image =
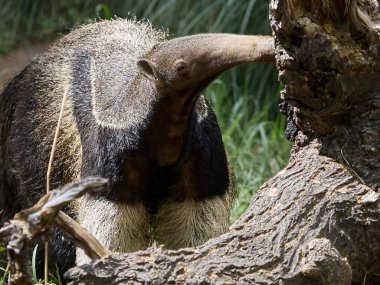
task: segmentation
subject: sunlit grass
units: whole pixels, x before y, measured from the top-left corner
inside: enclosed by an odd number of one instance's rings
[[[9,267],[5,265],[7,264],[6,261],[1,261],[0,264],[0,285],[4,285],[8,283],[7,280],[8,280],[9,272]],[[6,250],[6,248],[0,244],[0,253],[2,253],[4,254]]]
[[[290,143],[284,139],[283,133],[286,121],[284,116],[273,116],[277,108],[278,92],[272,92],[268,90],[266,93],[268,102],[265,106],[261,106],[255,97],[255,92],[242,88],[240,92],[240,97],[234,100],[225,94],[228,90],[224,81],[220,80],[216,80],[206,91],[206,96],[209,100],[216,114],[223,133],[223,139],[227,153],[234,169],[237,184],[238,196],[231,215],[233,220],[237,219],[245,210],[248,206],[253,195],[263,183],[283,168],[287,161],[290,148]]]

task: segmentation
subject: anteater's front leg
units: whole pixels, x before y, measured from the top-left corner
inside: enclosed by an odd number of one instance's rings
[[[115,170],[110,170],[102,176],[110,177],[110,192],[105,196],[88,195],[84,196],[75,206],[78,222],[92,234],[106,247],[112,251],[117,252],[131,252],[148,248],[150,242],[149,233],[150,214],[143,199],[146,194],[149,173],[148,162],[137,152],[126,152],[121,159],[108,159],[114,162],[108,165],[115,165]],[[103,167],[92,164],[84,163],[83,172],[86,176],[95,174],[105,170],[107,165]],[[76,261],[78,265],[90,261],[80,248],[77,252]]]
[[[148,248],[149,242],[149,215],[144,205],[140,203],[129,204],[110,201],[103,197],[95,197],[87,196],[82,198],[77,205],[78,219],[79,223],[84,227],[102,243],[106,247],[112,251],[119,252],[131,252]],[[78,265],[86,263],[90,260],[81,249],[77,249],[76,264]]]

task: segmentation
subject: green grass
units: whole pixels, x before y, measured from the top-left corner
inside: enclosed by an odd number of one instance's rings
[[[4,285],[8,283],[7,280],[9,274],[9,270],[8,266],[4,267],[2,266],[7,264],[7,262],[5,260],[4,262],[0,262],[0,285]],[[0,244],[0,253],[2,253],[6,251],[6,248]]]
[[[8,280],[9,272],[10,272],[8,266],[6,268],[2,268],[1,266],[0,271],[0,285],[4,285],[8,283],[7,280]]]
[[[240,97],[236,99],[228,96],[223,96],[228,90],[225,81],[218,79],[206,91],[206,95],[216,113],[222,130],[225,147],[235,172],[238,191],[238,196],[236,200],[231,214],[232,220],[236,220],[247,208],[254,193],[258,190],[261,185],[286,165],[290,148],[290,143],[284,139],[283,133],[286,120],[285,116],[276,116],[278,92],[275,92],[269,88],[262,90],[266,96],[266,101],[263,107],[257,97],[257,93],[253,90],[242,87],[239,93]],[[253,72],[261,73],[259,70]]]
[[[198,33],[217,32],[248,34],[270,34],[268,19],[268,0],[205,0],[201,1],[191,0],[112,0],[103,2],[92,0],[58,0],[54,1],[34,0],[0,0],[0,53],[6,53],[29,42],[49,41],[60,34],[66,33],[75,26],[102,18],[110,18],[114,16],[141,19],[149,19],[156,28],[168,29],[170,36],[179,36]],[[245,211],[253,195],[264,182],[284,167],[288,160],[290,145],[284,138],[285,117],[279,114],[279,89],[275,67],[268,65],[247,65],[228,71],[218,79],[204,92],[214,109],[221,127],[226,150],[235,170],[239,194],[232,212],[232,220],[236,219]]]

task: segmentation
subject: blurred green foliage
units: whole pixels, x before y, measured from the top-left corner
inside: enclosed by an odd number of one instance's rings
[[[0,0],[0,53],[6,53],[12,48],[28,41],[47,41],[61,33],[65,33],[77,25],[101,19],[109,19],[114,16],[123,17],[135,17],[139,19],[149,19],[155,27],[162,27],[177,36],[205,32],[223,32],[248,34],[259,33],[268,34],[270,30],[268,23],[268,1],[258,0],[206,0],[202,1],[196,0],[124,0],[111,0],[102,2],[97,0]]]
[[[69,31],[79,25],[102,19],[109,19],[116,16],[123,18],[148,19],[155,28],[168,30],[170,36],[179,36],[198,33],[218,32],[248,34],[271,34],[268,19],[268,1],[260,0],[161,0],[111,0],[107,1],[85,0],[0,0],[0,53],[6,53],[27,43],[51,41],[56,37]],[[236,175],[239,193],[232,215],[234,220],[247,208],[253,194],[261,185],[286,164],[290,147],[283,135],[285,117],[279,114],[279,89],[276,72],[274,66],[264,65],[251,65],[237,68],[225,73],[208,88],[205,93],[216,113],[222,130],[227,152],[232,162]]]

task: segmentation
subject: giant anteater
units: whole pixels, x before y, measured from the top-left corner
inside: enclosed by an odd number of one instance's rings
[[[168,248],[178,248],[197,245],[228,230],[229,214],[234,193],[233,175],[226,157],[219,127],[214,113],[200,92],[226,69],[248,62],[273,62],[274,42],[270,37],[219,34],[202,34],[166,40],[163,33],[153,30],[148,24],[119,19],[82,26],[59,40],[45,53],[36,59],[11,81],[0,96],[0,205],[3,221],[10,218],[20,209],[31,206],[45,191],[47,166],[63,92],[67,87],[68,95],[52,171],[52,185],[56,187],[86,176],[95,175],[109,178],[111,187],[108,194],[100,197],[86,196],[70,207],[69,212],[107,247],[114,251],[134,251],[146,248],[153,238]],[[64,271],[75,263],[75,249],[59,236],[52,243],[51,252]],[[76,259],[78,264],[86,261],[85,254],[78,250]]]

